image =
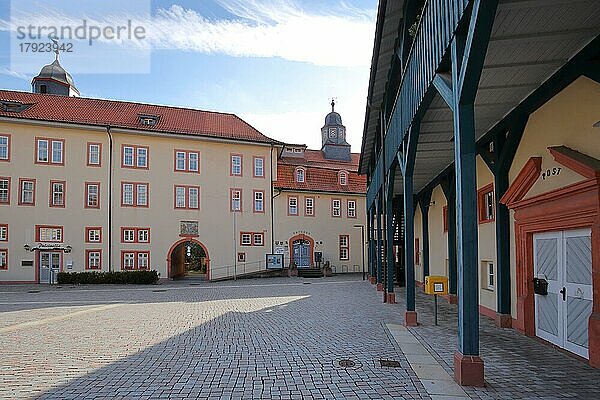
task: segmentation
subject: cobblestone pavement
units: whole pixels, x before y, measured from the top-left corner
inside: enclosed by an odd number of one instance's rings
[[[535,338],[528,337],[512,329],[498,328],[491,319],[480,315],[480,354],[485,364],[485,373],[486,387],[482,389],[463,388],[472,398],[487,399],[560,399],[566,398],[585,399],[600,399],[600,370],[589,367],[586,363]],[[417,288],[417,309],[420,326],[409,329],[451,375],[453,375],[453,355],[457,347],[457,306],[448,304],[443,298],[438,301],[438,326],[434,326],[433,299]],[[399,303],[404,303],[405,292],[402,288],[396,295]]]
[[[420,399],[429,397],[384,324],[402,322],[399,306],[384,306],[371,286],[355,277],[338,277],[323,279],[280,278],[190,285],[189,281],[146,287],[77,287],[17,286],[0,288],[0,398],[209,398],[286,398]],[[398,360],[401,368],[384,368],[379,365],[378,359]],[[336,362],[342,359],[350,359],[356,362],[355,368],[341,368]]]
[[[358,277],[340,276],[326,279],[281,278],[213,283],[182,282],[140,287],[122,286],[67,287],[29,286],[0,286],[0,398],[199,398],[288,399],[295,398],[338,399],[343,398],[366,399],[429,399],[425,388],[409,364],[401,348],[387,328],[403,322],[403,289],[396,294],[400,304],[381,304],[381,294]],[[509,329],[496,328],[488,318],[481,317],[481,354],[486,364],[486,389],[464,388],[469,397],[484,399],[550,399],[559,398],[600,399],[600,372],[558,350]],[[433,300],[417,291],[417,309],[421,326],[409,330],[452,377],[452,357],[456,347],[456,307],[439,301],[439,326],[433,326]],[[400,368],[380,367],[379,359],[400,361]],[[341,368],[336,362],[348,358],[357,363],[353,368]],[[433,400],[455,398],[450,396],[431,396]]]

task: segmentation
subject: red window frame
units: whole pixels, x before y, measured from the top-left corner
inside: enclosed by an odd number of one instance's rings
[[[100,187],[100,182],[85,182],[84,201],[84,208],[89,209],[100,209],[100,200],[101,196]],[[89,199],[89,187],[92,186],[97,186],[98,190],[98,195],[97,193],[98,198],[96,206],[90,206],[88,201]]]
[[[27,206],[35,206],[36,204],[36,179],[34,178],[19,178],[19,192],[18,205]],[[23,200],[23,182],[33,182],[33,202],[31,203],[25,203],[21,200]]]
[[[143,253],[148,255],[148,268],[143,270],[150,270],[150,251],[144,250],[145,251],[131,250],[121,250],[121,270],[139,270],[138,260],[139,254]],[[125,254],[134,254],[133,261],[133,268],[125,268],[124,262],[125,256]]]
[[[90,167],[101,167],[102,165],[102,143],[98,142],[87,142],[86,149],[87,147],[87,156],[86,165]],[[91,153],[90,148],[93,145],[97,145],[99,148],[98,162],[97,164],[91,163],[90,158]]]
[[[347,213],[347,218],[356,219],[357,217],[357,201],[354,199],[347,199],[347,209],[346,207]],[[354,206],[354,216],[351,216],[350,213],[350,203],[353,202]]]
[[[121,227],[121,243],[124,244],[136,243],[141,244],[149,244],[151,241],[150,228],[148,227],[136,227],[124,226],[126,227]],[[134,240],[132,241],[125,241],[125,231],[128,230],[132,230],[134,233]],[[142,231],[148,231],[148,241],[139,241],[139,232]]]
[[[264,232],[253,232],[252,235],[252,245],[255,246],[264,246],[265,244],[264,236]],[[261,243],[257,245],[256,236],[260,236],[261,238]]]
[[[56,208],[65,208],[66,202],[66,198],[67,186],[66,181],[62,180],[50,180],[49,197],[49,207]],[[54,197],[53,198],[54,190],[53,192],[54,184],[62,184],[63,186],[63,204],[61,205],[56,205],[53,203]]]
[[[242,154],[234,153],[230,153],[230,176],[235,176],[242,177],[243,175],[243,156]],[[240,159],[240,173],[238,174],[234,174],[233,169],[233,156],[241,158]]]
[[[256,178],[265,178],[265,157],[261,156],[253,156],[253,177]],[[258,159],[262,160],[262,175],[256,175],[256,160],[258,160]]]
[[[6,265],[4,266],[0,265],[0,270],[8,270],[9,260],[9,252],[8,248],[0,248],[0,253],[5,253],[6,261]]]
[[[121,168],[136,169],[148,170],[150,162],[149,158],[150,158],[149,146],[145,146],[128,144],[121,144]],[[125,147],[133,148],[133,166],[125,165],[124,162],[125,158],[124,151]],[[138,167],[138,149],[142,148],[146,150],[146,166],[142,167]]]
[[[350,240],[349,235],[339,235],[338,243],[339,247],[339,257],[340,261],[348,261],[350,258]],[[345,249],[346,251],[346,257],[342,257],[342,250]],[[346,246],[342,245],[342,238],[345,238],[346,242]]]
[[[488,219],[486,217],[486,209],[485,198],[488,193],[492,193],[493,198],[495,196],[493,183],[491,183],[481,188],[477,192],[478,214],[478,223],[481,224],[493,222],[495,221],[495,216],[496,212],[495,205],[495,201],[492,206],[493,208],[493,213],[492,218]]]
[[[342,200],[339,198],[332,198],[331,201],[331,216],[334,218],[342,218]],[[335,207],[334,206],[334,202],[337,201],[339,202],[339,215],[335,215],[334,212]]]
[[[85,233],[84,242],[87,243],[102,243],[102,227],[100,226],[93,226],[89,227],[85,227]],[[97,241],[91,241],[89,238],[89,232],[93,230],[99,230],[99,240]]]
[[[2,228],[6,228],[6,238],[4,239],[3,240],[0,236],[0,242],[8,242],[9,236],[9,225],[7,224],[0,224],[0,229]]]
[[[11,177],[8,177],[0,176],[0,180],[4,180],[8,182],[7,197],[7,201],[0,201],[0,205],[10,205],[11,195]]]
[[[35,137],[35,144],[34,163],[37,164],[49,165],[58,166],[65,166],[66,150],[65,143],[65,139],[56,138],[40,137]],[[39,140],[44,140],[48,142],[48,161],[38,161]],[[53,142],[62,142],[62,155],[60,163],[52,162]]]
[[[36,242],[49,243],[63,243],[64,241],[64,226],[52,225],[35,225],[35,234]],[[41,240],[40,229],[60,229],[61,233],[61,237],[60,240]]]
[[[316,200],[314,196],[306,196],[305,199],[304,216],[309,217],[315,217],[316,213]],[[312,214],[310,214],[306,211],[308,211],[307,200],[310,200],[308,199],[312,200]]]
[[[252,246],[253,238],[253,233],[251,232],[240,232],[240,246]],[[243,237],[245,236],[249,236],[250,240],[249,242],[245,243],[244,242]]]
[[[348,186],[349,174],[347,171],[343,170],[340,170],[338,174],[338,184],[341,186]],[[345,183],[342,183],[342,175],[346,176],[345,177]]]
[[[243,208],[243,190],[240,188],[230,188],[230,212],[242,212]],[[233,205],[233,193],[235,192],[239,192],[240,196],[239,195],[240,201],[240,205],[239,210],[234,210]]]
[[[191,173],[200,173],[200,152],[195,150],[174,149],[173,158],[174,159],[173,170],[174,172]],[[184,169],[177,169],[177,153],[185,153]],[[190,154],[196,154],[198,162],[198,169],[194,170],[190,169]]]
[[[86,249],[85,252],[85,259],[86,257],[85,266],[85,270],[102,270],[102,250],[100,249]],[[98,268],[94,268],[90,266],[90,257],[89,259],[90,253],[99,253],[99,266]]]
[[[287,215],[290,216],[299,216],[299,206],[298,201],[299,203],[299,197],[297,196],[289,196],[288,194],[287,209]],[[295,199],[296,201],[296,213],[290,213],[290,201],[291,199]]]
[[[150,194],[149,189],[149,182],[139,182],[125,181],[121,181],[121,207],[149,208],[149,198]],[[124,204],[124,185],[129,184],[133,185],[133,204]],[[146,205],[137,205],[138,189],[138,185],[146,185]]]
[[[0,137],[6,137],[7,139],[7,158],[0,158],[0,162],[10,162],[11,160],[11,134],[2,133],[1,135],[0,133]]]
[[[186,210],[200,210],[200,205],[201,193],[200,186],[194,185],[174,185],[174,204],[173,202],[174,209],[179,210],[183,209]],[[197,189],[198,193],[197,207],[190,207],[190,195],[189,193],[190,189]],[[182,207],[177,206],[177,188],[185,188],[184,197],[184,206]]]
[[[297,183],[306,183],[307,179],[307,172],[306,168],[302,167],[296,167],[294,171],[294,181]],[[303,171],[303,179],[301,182],[298,178],[298,171]]]
[[[264,214],[265,212],[265,191],[263,190],[253,190],[253,212],[256,213]],[[257,193],[261,193],[262,195],[262,210],[257,210],[256,205],[256,195]]]

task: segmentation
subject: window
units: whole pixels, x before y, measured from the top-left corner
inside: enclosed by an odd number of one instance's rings
[[[305,182],[305,174],[306,172],[304,168],[298,167],[295,172],[296,182],[301,183]]]
[[[149,261],[150,251],[133,251],[127,250],[122,252],[122,265],[121,269],[126,270],[149,270],[150,268]]]
[[[47,92],[47,85],[42,85],[44,84],[40,85],[40,93],[42,94],[46,94]]]
[[[97,270],[101,269],[101,250],[86,250],[86,269],[89,270]]]
[[[242,155],[232,154],[231,157],[231,167],[230,171],[231,175],[236,176],[242,176]]]
[[[64,165],[64,139],[59,139],[36,138],[36,163],[40,163],[58,165]]]
[[[230,196],[231,200],[230,209],[232,211],[241,211],[242,209],[242,190],[240,189],[230,189]]]
[[[175,168],[178,171],[185,171],[186,169],[186,161],[187,155],[185,151],[176,151]]]
[[[148,243],[149,241],[149,229],[138,229],[137,232],[137,241],[140,243]]]
[[[149,168],[149,149],[147,146],[127,145],[122,145],[122,160],[121,165],[126,168],[147,169]]]
[[[348,175],[346,171],[340,171],[339,174],[339,184],[343,186],[346,186],[348,183]]]
[[[482,261],[481,265],[482,271],[481,269],[482,287],[484,289],[493,291],[495,286],[495,276],[494,263],[491,261]]]
[[[246,260],[246,254],[241,252],[240,251],[237,255],[238,259],[238,262],[245,262]]]
[[[264,232],[240,232],[240,244],[243,246],[264,246]]]
[[[350,218],[356,218],[356,201],[354,200],[348,200],[347,203],[347,217]]]
[[[254,177],[264,177],[264,157],[254,157]]]
[[[10,161],[10,136],[8,135],[0,135],[0,161]]]
[[[122,239],[123,242],[135,242],[135,237],[136,239],[135,233],[135,229],[133,228],[123,228]]]
[[[50,190],[49,207],[65,207],[65,197],[66,183],[63,181],[56,181],[50,180]]]
[[[343,261],[349,260],[349,236],[347,235],[340,235],[339,238],[339,258],[342,262]]]
[[[288,196],[288,215],[298,215],[298,198],[294,196],[290,196],[289,198]]]
[[[149,185],[148,183],[130,182],[122,182],[122,189],[121,200],[122,206],[135,207],[148,207],[149,200],[148,197]]]
[[[341,200],[339,199],[332,199],[332,216],[337,218],[341,217]]]
[[[159,116],[149,115],[138,114],[139,122],[141,124],[147,126],[153,126],[157,124],[159,120]]]
[[[57,226],[36,226],[36,241],[41,242],[63,242],[63,227]]]
[[[192,152],[188,153],[188,170],[191,172],[198,172],[199,170],[199,153],[195,152]]]
[[[86,199],[85,208],[100,208],[99,195],[99,190],[100,182],[85,182],[85,193],[86,193],[85,197]]]
[[[88,243],[100,243],[101,241],[101,227],[86,227],[85,230],[85,242]]]
[[[199,209],[199,202],[200,190],[199,186],[177,185],[174,187],[175,205],[175,209]]]
[[[0,270],[7,270],[8,268],[8,249],[0,249]]]
[[[308,216],[313,216],[315,215],[314,208],[314,204],[315,200],[314,197],[306,197],[305,200],[305,215]]]
[[[254,191],[254,212],[259,213],[263,213],[264,211],[264,191]]]
[[[20,190],[19,205],[35,205],[35,179],[20,179]]]
[[[0,241],[6,242],[7,240],[8,242],[8,224],[0,224]]]
[[[478,190],[477,194],[478,198],[478,222],[481,223],[491,222],[494,221],[495,217],[494,211],[495,205],[493,184],[490,184]]]
[[[251,246],[252,244],[252,234],[250,233],[241,233],[241,235],[240,244],[243,246]]]
[[[11,178],[9,177],[0,177],[0,204],[10,204],[10,184]]]
[[[87,165],[90,166],[101,166],[101,144],[99,143],[88,143]]]
[[[264,234],[262,233],[253,233],[253,245],[256,246],[263,246],[264,244]]]
[[[174,161],[174,170],[177,172],[199,172],[199,154],[198,152],[183,150],[175,150]]]
[[[443,230],[444,232],[448,232],[448,208],[449,207],[445,206],[443,208]]]

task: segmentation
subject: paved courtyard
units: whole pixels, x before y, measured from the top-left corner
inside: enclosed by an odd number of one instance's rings
[[[482,355],[486,362],[486,389],[464,389],[452,383],[450,365],[456,341],[454,334],[455,318],[452,306],[441,304],[441,327],[434,327],[430,317],[430,299],[420,294],[417,300],[422,326],[408,330],[402,326],[403,305],[385,305],[372,285],[361,281],[359,277],[348,276],[322,279],[281,278],[214,283],[179,282],[153,286],[72,287],[24,286],[0,287],[0,398],[244,398],[388,399],[513,398],[599,398],[600,373],[557,351],[512,331],[495,328],[488,320],[482,318]],[[379,360],[397,361],[397,367],[381,367]],[[354,366],[340,367],[339,360],[353,360]]]

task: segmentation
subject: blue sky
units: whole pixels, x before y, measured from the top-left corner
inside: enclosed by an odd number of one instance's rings
[[[89,48],[95,53],[61,53],[61,64],[73,74],[77,86],[83,96],[175,105],[236,113],[270,137],[293,143],[305,143],[314,148],[320,148],[320,130],[332,96],[336,98],[336,110],[342,115],[353,151],[360,152],[360,146],[376,15],[377,0],[195,0],[154,0],[150,2],[141,1],[134,6],[149,6],[151,18],[143,22],[148,31],[148,39],[143,50],[148,54],[149,69],[140,73],[116,69],[110,73],[88,73],[117,66],[141,67],[143,62],[134,57],[135,51],[114,43],[99,43]],[[132,16],[143,14],[126,2],[90,0],[63,0],[59,2],[40,0],[15,0],[11,6],[4,1],[0,6],[0,88],[29,91],[31,79],[42,65],[53,61],[53,54],[37,54],[30,62],[29,68],[15,68],[15,42],[9,39],[16,19],[58,24],[61,19],[86,17],[92,20],[110,20],[106,15]],[[95,7],[96,15],[90,15],[89,7]]]

